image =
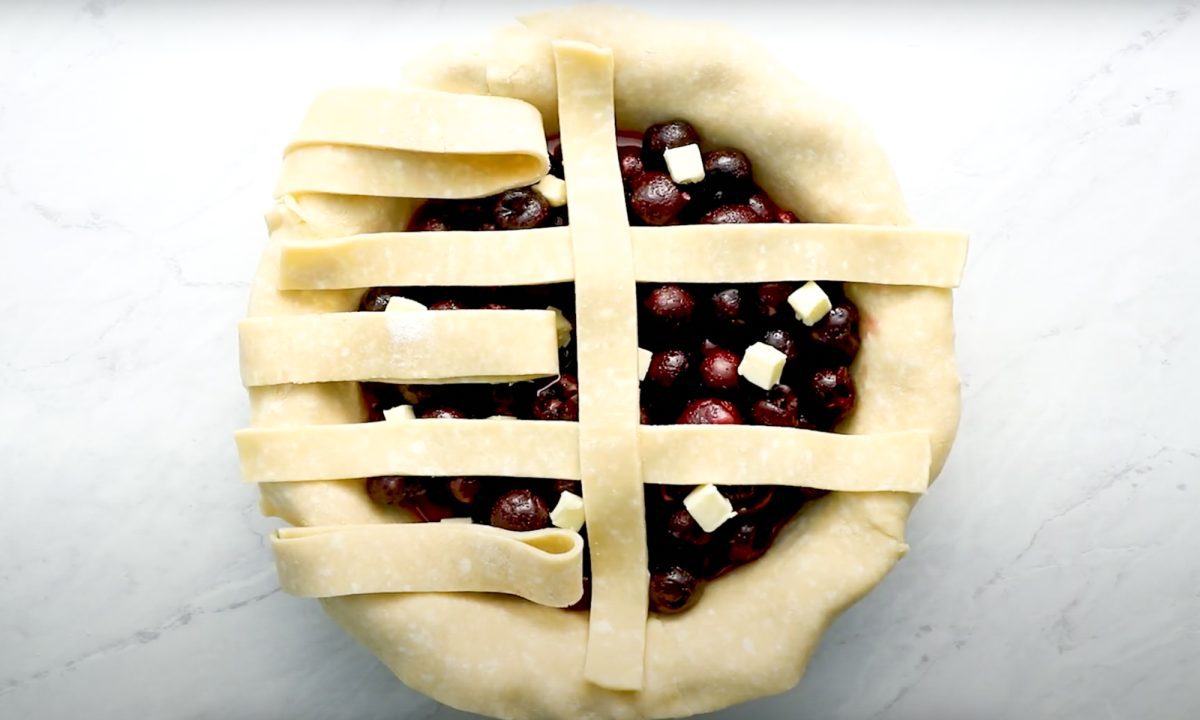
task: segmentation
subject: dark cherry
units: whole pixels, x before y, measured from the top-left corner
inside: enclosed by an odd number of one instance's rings
[[[705,175],[705,182],[724,189],[743,188],[748,190],[753,178],[751,162],[745,154],[735,149],[726,148],[709,151],[703,154],[703,159]]]
[[[702,385],[710,389],[718,391],[731,391],[737,389],[740,381],[737,371],[741,358],[733,352],[722,348],[716,348],[706,353],[701,361],[699,369],[699,375]]]
[[[770,282],[761,284],[757,288],[757,310],[760,315],[767,318],[772,318],[781,314],[785,316],[789,313],[795,316],[786,300],[796,288],[795,283],[779,282]]]
[[[668,349],[653,354],[646,376],[646,381],[663,389],[670,389],[682,386],[686,380],[690,366],[689,354],[680,349]]]
[[[578,421],[578,381],[573,375],[562,374],[551,383],[537,390],[533,401],[532,410],[534,418],[541,420]]]
[[[465,505],[470,505],[476,501],[483,489],[483,483],[478,477],[456,477],[449,480],[448,484],[448,488],[451,495],[456,501]]]
[[[859,315],[857,308],[849,299],[842,299],[819,321],[810,329],[810,336],[827,357],[849,364],[857,354],[860,344],[858,331]]]
[[[648,312],[657,329],[677,330],[682,328],[691,322],[695,311],[695,299],[689,291],[677,285],[662,285],[652,290],[646,297],[642,304],[643,308]]]
[[[715,398],[701,398],[690,402],[679,416],[677,423],[682,424],[742,424],[742,417],[736,406],[731,401]]]
[[[756,519],[748,518],[741,521],[735,526],[731,535],[727,553],[729,561],[734,565],[741,565],[752,561],[762,556],[768,550],[772,538],[771,527]]]
[[[766,193],[759,191],[749,196],[745,204],[752,209],[762,222],[775,222],[780,212],[779,208]]]
[[[627,188],[631,186],[633,180],[645,171],[645,166],[642,160],[639,147],[633,146],[622,146],[618,148],[618,157],[620,168],[620,172],[624,183]]]
[[[518,229],[527,229],[536,227],[548,218],[551,208],[548,202],[537,192],[529,188],[516,188],[504,192],[498,197],[493,212],[495,224],[501,229],[509,230]]]
[[[550,485],[553,491],[553,495],[556,500],[564,492],[569,492],[582,497],[582,487],[580,481],[566,480],[556,480]]]
[[[513,531],[531,531],[545,528],[550,525],[549,510],[545,501],[531,490],[524,488],[509,491],[499,496],[493,505],[490,516],[490,524],[496,527]]]
[[[675,220],[688,204],[690,196],[679,187],[665,172],[646,171],[634,178],[631,183],[630,204],[635,214],[646,224],[658,226],[668,224]]]
[[[722,329],[735,329],[746,325],[747,311],[743,290],[735,287],[719,290],[711,296],[710,305],[713,318]]]
[[[564,163],[563,158],[563,152],[561,143],[554,143],[554,147],[549,153],[549,162],[550,160],[549,174],[557,176],[561,179],[565,177]]]
[[[408,223],[407,230],[417,232],[445,231],[455,229],[456,217],[455,209],[450,201],[438,200],[432,200],[424,203],[414,212]]]
[[[457,310],[466,309],[466,305],[458,300],[454,299],[445,299],[433,303],[429,305],[429,309],[434,311]]]
[[[820,369],[813,374],[811,387],[814,395],[829,418],[831,423],[835,425],[843,419],[853,407],[856,391],[854,381],[847,367]]]
[[[680,507],[668,516],[666,523],[667,533],[676,540],[686,545],[701,546],[708,544],[712,539],[713,535],[703,530],[696,520],[686,508]]]
[[[678,566],[670,566],[653,572],[649,584],[649,604],[651,611],[663,614],[671,614],[680,612],[690,607],[697,598],[700,585],[699,579],[685,568]]]
[[[402,297],[405,289],[396,287],[375,287],[368,290],[361,299],[359,305],[359,311],[374,312],[380,312],[386,310],[387,305],[392,297]]]
[[[680,120],[674,120],[669,122],[651,125],[643,134],[643,142],[642,155],[648,167],[662,167],[666,165],[662,154],[668,149],[680,147],[691,144],[700,144],[700,137],[696,130],[687,122]]]
[[[504,385],[490,385],[491,405],[491,410],[490,414],[514,417],[528,417],[530,400],[529,394],[530,388],[527,383]]]
[[[487,310],[505,310],[514,309],[510,306],[502,303],[490,302],[492,303],[487,303],[480,306],[480,309]]]
[[[688,494],[696,488],[694,486],[684,485],[671,485],[661,484],[656,486],[658,489],[658,495],[661,501],[668,504],[681,503]]]
[[[641,406],[639,409],[639,424],[644,425],[651,424],[651,418],[645,406]]]
[[[400,506],[409,500],[409,490],[406,486],[406,478],[399,476],[378,476],[365,479],[365,487],[369,497],[377,504],[384,505]]]
[[[785,210],[781,210],[776,214],[775,222],[789,224],[801,222],[795,212]]]
[[[446,406],[439,406],[421,410],[418,416],[422,419],[464,419],[468,416],[457,408]]]
[[[702,215],[699,222],[703,224],[746,224],[764,222],[751,206],[744,204],[726,204],[709,211]]]
[[[766,508],[774,496],[774,489],[770,486],[748,485],[729,485],[721,487],[721,492],[730,502],[733,506],[734,510],[743,515],[751,514]]]
[[[815,428],[815,424],[800,413],[799,398],[796,392],[788,385],[780,384],[771,388],[764,397],[757,400],[751,405],[750,411],[753,422],[758,425],[810,429]]]
[[[790,332],[781,328],[771,328],[766,331],[760,340],[764,343],[783,353],[787,358],[788,363],[796,360],[798,353],[797,345],[795,340]]]

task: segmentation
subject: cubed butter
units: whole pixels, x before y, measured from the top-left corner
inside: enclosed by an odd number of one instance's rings
[[[758,342],[748,347],[738,368],[738,374],[757,386],[768,390],[779,383],[786,361],[786,355],[772,346]]]
[[[578,532],[585,523],[585,516],[583,500],[580,496],[565,490],[561,495],[555,507],[550,514],[551,523],[557,527]]]
[[[427,310],[426,306],[417,301],[401,297],[390,297],[385,310],[387,312],[410,312]]]
[[[438,522],[445,523],[470,524],[474,523],[471,517],[450,517],[448,518],[443,518]]]
[[[386,421],[415,420],[415,413],[412,405],[404,404],[383,411],[383,416]]]
[[[816,282],[809,281],[788,296],[788,302],[795,312],[797,318],[807,326],[813,326],[824,317],[832,308],[830,298]]]
[[[694,489],[684,500],[684,506],[705,532],[713,532],[729,519],[735,517],[737,513],[733,511],[730,501],[722,495],[716,486],[712,484],[705,484]]]
[[[702,181],[705,176],[703,160],[700,152],[699,145],[693,144],[667,149],[664,153],[664,158],[670,175],[673,181],[678,184],[690,184]]]
[[[564,347],[570,344],[573,327],[571,323],[558,308],[551,306],[546,309],[555,313],[555,319],[557,338],[559,347]]]
[[[638,375],[639,381],[643,381],[647,375],[653,355],[651,351],[639,347],[637,351],[638,353]]]
[[[567,204],[567,199],[566,182],[556,176],[547,174],[538,183],[534,185],[534,189],[542,195],[552,207],[560,207]]]

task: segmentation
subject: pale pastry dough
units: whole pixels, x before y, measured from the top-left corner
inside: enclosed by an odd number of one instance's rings
[[[283,289],[309,289],[318,290],[388,286],[417,286],[440,285],[469,286],[546,284],[573,281],[574,267],[569,228],[560,227],[485,233],[460,231],[367,234],[324,241],[295,241],[281,244],[279,285]]]
[[[612,53],[581,43],[564,42],[553,45],[561,92],[559,96],[564,163],[567,173],[575,273],[577,352],[579,375],[579,455],[592,570],[592,595],[584,678],[613,690],[637,690],[643,686],[646,620],[648,609],[648,562],[641,470],[638,448],[639,386],[637,375],[637,314],[632,249],[614,138]]]
[[[549,169],[541,117],[534,107],[508,98],[475,96],[414,89],[351,88],[326,92],[313,103],[296,138],[287,149],[276,195],[317,192],[386,197],[447,198],[479,197],[535,182]]]
[[[464,523],[415,523],[407,524],[281,528],[271,540],[282,590],[303,597],[325,597],[387,592],[494,592],[516,595],[542,605],[564,608],[581,598],[583,539],[575,532],[549,529],[525,533],[512,533],[489,526]]]
[[[580,480],[579,425],[573,422],[466,420],[436,420],[244,429],[236,433],[242,473],[247,483],[303,482],[384,475],[529,477]],[[929,481],[930,449],[928,432],[916,430],[863,435],[848,435],[756,426],[669,425],[638,428],[643,482],[653,484],[779,484],[848,492],[924,492]]]
[[[966,256],[967,238],[962,232],[908,227],[816,224],[757,224],[753,225],[691,225],[631,228],[636,280],[642,281],[705,282],[757,282],[813,278],[898,285],[958,286]],[[571,281],[575,273],[568,228],[545,228],[484,234],[472,232],[382,233],[319,241],[292,241],[281,245],[280,286],[286,289],[334,289],[397,285],[519,285]]]
[[[242,378],[246,386],[355,380],[378,380],[434,382],[514,381],[558,374],[557,337],[554,312],[538,310],[460,310],[394,313],[352,312],[265,318],[248,318],[239,324]]]
[[[642,281],[711,283],[724,282],[757,282],[812,279],[896,285],[958,287],[966,257],[967,235],[957,231],[882,226],[772,223],[768,224],[690,225],[632,228],[637,278]]]
[[[504,718],[653,718],[691,715],[785,690],[797,682],[824,629],[839,613],[877,584],[904,552],[903,529],[916,494],[901,492],[837,492],[811,505],[784,530],[768,554],[709,586],[695,608],[679,616],[650,618],[645,627],[645,668],[638,692],[613,691],[587,681],[584,670],[591,645],[588,614],[566,612],[499,595],[452,593],[387,593],[329,598],[321,601],[332,617],[412,687],[454,707]],[[909,219],[888,163],[868,131],[844,107],[806,86],[752,43],[726,28],[657,19],[628,9],[587,7],[540,14],[499,32],[488,43],[472,39],[447,50],[410,73],[431,89],[517,98],[539,109],[546,131],[558,130],[557,72],[551,42],[557,39],[581,40],[611,49],[615,60],[615,103],[618,127],[636,129],[677,117],[693,121],[709,144],[739,147],[755,161],[755,178],[779,204],[814,222],[903,226]],[[950,292],[939,288],[850,284],[846,289],[862,313],[862,348],[853,369],[860,400],[845,429],[852,433],[929,432],[933,478],[946,458],[957,425],[958,399]],[[299,193],[274,216],[271,239],[253,288],[251,316],[353,311],[360,290],[280,291],[277,279],[281,244],[383,232],[403,227],[414,203],[401,199]],[[402,522],[405,514],[371,504],[359,480],[262,483],[263,510],[299,526]],[[360,422],[363,418],[361,399],[353,382],[250,387],[252,425],[259,427]],[[380,172],[410,174],[416,166],[393,160],[390,152],[337,147],[330,166],[307,169],[289,155],[284,176],[310,174],[315,185],[336,193],[395,191],[418,180],[380,176]],[[573,233],[577,228],[578,179],[567,163]],[[476,177],[445,194],[486,193]],[[951,263],[923,268],[924,280],[944,278]],[[496,662],[497,647],[505,648],[504,662]]]

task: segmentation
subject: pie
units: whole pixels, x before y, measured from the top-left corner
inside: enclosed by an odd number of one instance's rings
[[[537,14],[482,41],[446,47],[409,68],[402,87],[333,89],[316,99],[286,151],[266,248],[240,335],[242,376],[251,399],[252,427],[236,434],[243,475],[261,488],[263,512],[289,522],[271,538],[283,589],[319,599],[330,616],[412,687],[454,707],[502,718],[647,718],[687,716],[785,690],[796,684],[825,626],[880,581],[907,549],[903,532],[910,509],[941,469],[955,434],[959,404],[950,291],[960,280],[968,241],[962,232],[912,227],[890,167],[868,132],[844,107],[801,84],[750,42],[721,27],[664,20],[623,9],[587,7]]]

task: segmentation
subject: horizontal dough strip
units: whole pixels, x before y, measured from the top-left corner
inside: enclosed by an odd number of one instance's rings
[[[442,419],[389,421],[369,423],[245,429],[236,434],[244,478],[249,482],[280,482],[326,480],[385,475],[534,477],[579,480],[578,425],[568,422]],[[894,491],[920,493],[927,488],[930,458],[928,434],[919,430],[867,435],[849,435],[773,427],[679,425],[639,427],[639,440],[645,484],[762,484],[793,485],[848,492]]]
[[[544,310],[460,310],[446,311],[325,313],[309,315],[251,317],[239,323],[242,382],[248,387],[293,383],[382,380],[400,382],[506,382],[558,375],[558,346],[555,313]]]
[[[967,235],[959,231],[890,226],[803,224],[706,225],[631,228],[637,281],[708,282],[756,282],[811,279],[897,285],[956,287],[960,282],[967,251]],[[379,233],[316,241],[283,241],[281,249],[280,287],[287,289],[338,289],[393,285],[518,285],[568,281],[574,278],[573,256],[568,228],[496,232]]]
[[[500,232],[473,232],[465,231],[376,233],[322,241],[282,242],[278,286],[283,290],[301,289],[324,290],[394,285],[399,286],[454,285],[458,286],[529,285],[573,281],[574,271],[570,232],[565,226]]]
[[[582,597],[583,538],[575,532],[553,529],[516,533],[488,526],[454,522],[280,528],[272,539],[280,585],[288,593],[304,597],[330,597],[375,593],[412,592],[492,592],[516,595],[542,605],[565,608]]]
[[[547,172],[549,164],[541,115],[532,105],[509,98],[450,93],[419,89],[346,88],[327,91],[314,102],[286,153],[277,194],[313,192],[366,196],[459,198],[483,196],[536,182]]]

